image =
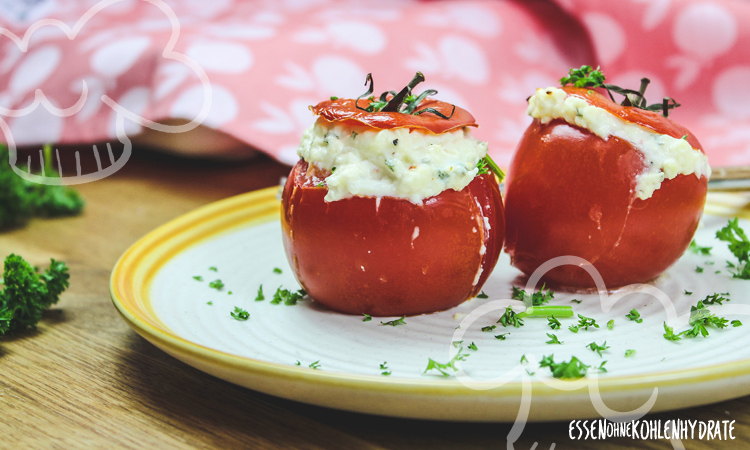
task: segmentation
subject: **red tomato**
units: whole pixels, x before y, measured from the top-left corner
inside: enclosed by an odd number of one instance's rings
[[[345,313],[384,316],[412,315],[448,309],[476,295],[496,264],[504,242],[504,219],[502,199],[495,176],[489,174],[479,175],[461,191],[446,190],[417,204],[401,198],[355,196],[332,202],[323,200],[328,190],[310,177],[314,172],[317,180],[327,175],[301,160],[292,170],[284,189],[282,199],[282,219],[283,241],[288,260],[300,284],[314,300],[330,308]],[[474,124],[473,116],[458,107],[448,121],[428,113],[414,116],[400,113],[366,113],[354,107],[354,100],[337,100],[321,103],[311,109],[324,120],[364,125],[377,129],[404,127],[438,133]],[[433,107],[450,115],[453,105],[428,100],[420,105]]]
[[[675,262],[689,246],[701,216],[706,196],[707,178],[693,175],[679,175],[671,180],[665,180],[649,199],[643,200],[635,197],[635,177],[645,169],[644,156],[629,143],[611,136],[606,142],[585,129],[570,125],[561,119],[544,124],[535,119],[526,131],[513,158],[506,181],[506,251],[511,256],[512,264],[530,276],[544,262],[559,256],[573,255],[588,260],[601,274],[608,289],[648,281],[655,278]],[[703,151],[698,141],[688,130],[657,113],[619,105],[590,89],[565,87],[569,95],[576,95],[629,121],[676,138],[684,136],[693,147]],[[580,267],[569,265],[551,269],[543,278],[548,282],[563,286],[588,288],[596,287],[590,275]]]
[[[504,231],[503,208],[499,188],[493,175],[478,175],[463,191],[447,190],[416,205],[407,200],[388,197],[377,198],[356,196],[332,202],[325,202],[326,188],[312,186],[307,175],[308,163],[301,161],[293,169],[284,189],[282,223],[284,245],[288,259],[300,284],[314,300],[335,310],[347,313],[380,316],[410,315],[445,310],[475,296],[480,290],[496,263],[502,248]]]

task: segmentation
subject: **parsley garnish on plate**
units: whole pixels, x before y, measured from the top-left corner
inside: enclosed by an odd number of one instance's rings
[[[295,292],[279,287],[274,294],[270,304],[279,304],[283,302],[286,305],[296,305],[298,301],[304,297],[307,293],[302,289]]]
[[[384,361],[384,362],[380,364],[381,375],[385,376],[389,376],[393,373],[387,365],[387,362]]]
[[[209,283],[209,287],[220,291],[221,290],[223,289],[225,285],[224,284],[220,279],[215,279],[217,280],[212,281]]]
[[[257,295],[256,296],[255,301],[261,301],[265,300],[265,296],[263,292],[263,288],[262,284],[261,284],[258,289]]]
[[[641,317],[639,312],[635,309],[631,309],[631,310],[625,317],[637,323],[642,323],[643,319]]]
[[[633,356],[636,352],[636,350],[634,349],[629,349],[625,350],[624,356],[627,357]]]
[[[501,323],[505,327],[511,326],[516,327],[524,326],[523,319],[518,317],[518,314],[514,312],[511,306],[507,306],[504,313],[496,323]]]
[[[310,364],[309,364],[308,368],[309,367],[315,370],[319,369],[321,366],[320,361],[318,360],[314,362]]]
[[[390,321],[384,322],[381,321],[380,324],[386,326],[391,326],[406,325],[405,318],[405,316],[402,316],[401,318]]]
[[[481,331],[484,332],[490,332],[494,331],[497,327],[496,325],[492,325],[490,326],[486,326],[481,328]]]
[[[599,345],[594,342],[592,342],[586,346],[592,351],[595,352],[601,357],[602,355],[601,351],[605,351],[611,347],[606,345],[606,341],[604,341],[603,344]]]
[[[700,335],[705,338],[709,335],[708,327],[714,327],[720,329],[726,328],[730,322],[735,327],[742,324],[738,321],[739,325],[734,324],[735,321],[729,322],[726,318],[716,316],[704,305],[703,301],[699,301],[696,305],[691,307],[689,324],[691,328],[675,334],[673,328],[669,326],[664,321],[664,328],[665,332],[663,335],[665,339],[676,341],[682,339],[682,336],[694,338]]]
[[[589,329],[589,327],[599,328],[599,325],[597,324],[595,319],[578,314],[579,319],[579,323],[573,327],[573,325],[569,326],[569,330],[577,334],[582,327],[585,331]]]
[[[193,276],[193,279],[197,281],[203,281],[203,277],[199,275],[195,276]]]
[[[541,306],[547,303],[554,298],[554,293],[550,289],[545,290],[545,285],[538,291],[530,295],[526,291],[513,286],[512,289],[512,299],[523,301],[528,306]]]
[[[548,319],[548,324],[551,329],[560,329],[561,327],[561,322],[552,314]]]
[[[431,358],[428,358],[428,365],[423,373],[426,373],[431,370],[436,370],[446,377],[453,375],[447,371],[452,370],[455,374],[458,370],[454,365],[459,361],[463,361],[470,356],[468,353],[463,353],[463,347],[459,347],[458,351],[454,357],[447,363],[440,363],[436,361]]]
[[[26,261],[20,256],[11,254],[5,258],[3,276],[0,282],[4,286],[0,293],[0,335],[35,327],[42,317],[42,313],[58,301],[61,294],[69,285],[69,278],[68,269],[64,262],[52,259],[49,267],[43,273],[39,273]]]
[[[244,321],[248,320],[250,316],[248,311],[247,311],[243,309],[238,306],[235,306],[234,310],[230,314],[233,318],[239,321]]]
[[[546,333],[550,340],[546,341],[547,344],[563,344],[563,342],[559,341],[558,337],[554,334],[550,333]]]
[[[590,367],[574,356],[572,356],[570,361],[557,363],[554,360],[554,355],[550,355],[542,358],[540,362],[540,367],[549,367],[553,377],[561,379],[578,379],[585,376]],[[603,368],[603,363],[600,369],[601,371]]]
[[[364,318],[363,316],[362,322],[372,321],[372,317],[370,315],[366,314],[363,313]]]
[[[276,266],[273,270],[273,273],[277,274],[281,274],[282,273],[282,269],[281,269],[277,267]]]
[[[692,240],[689,246],[689,250],[696,254],[707,256],[705,255],[711,255],[711,251],[712,247],[707,247],[699,246],[696,242],[695,240]]]
[[[745,232],[739,225],[737,217],[728,221],[728,225],[716,232],[716,238],[723,242],[727,242],[729,249],[737,259],[737,264],[728,261],[727,264],[734,278],[750,279],[750,242]]]

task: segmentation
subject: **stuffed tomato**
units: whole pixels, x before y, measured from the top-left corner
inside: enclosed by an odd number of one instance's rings
[[[585,66],[561,81],[564,87],[540,89],[529,98],[528,113],[534,118],[519,144],[509,170],[506,193],[506,249],[514,266],[529,275],[552,258],[570,255],[585,259],[599,272],[608,288],[649,281],[657,277],[676,261],[688,247],[702,215],[710,172],[706,156],[699,142],[692,133],[667,117],[667,112],[677,104],[666,98],[662,104],[647,107],[643,94],[649,80],[644,79],[640,91],[628,90],[605,84],[602,73]],[[542,278],[556,285],[583,288],[596,288],[595,281],[587,271],[575,265],[563,265],[552,269]],[[621,105],[613,101],[611,92],[623,93],[626,99]]]
[[[319,119],[304,133],[298,152],[301,158],[291,172],[282,195],[282,219],[283,241],[288,260],[300,284],[312,299],[336,311],[377,316],[411,315],[447,309],[477,295],[496,263],[504,242],[504,217],[501,196],[496,178],[485,166],[487,145],[471,137],[469,127],[477,126],[469,113],[456,106],[410,94],[420,75],[398,94],[386,93],[379,98],[335,99],[310,107]]]

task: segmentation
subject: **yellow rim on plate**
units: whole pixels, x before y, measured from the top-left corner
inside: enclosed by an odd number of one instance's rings
[[[518,405],[524,385],[520,382],[511,382],[488,390],[470,388],[455,379],[411,379],[328,372],[243,357],[205,347],[180,337],[166,326],[153,311],[149,295],[151,283],[162,266],[177,254],[202,241],[237,229],[251,227],[279,219],[280,207],[277,197],[278,189],[274,187],[229,198],[197,209],[153,230],[134,244],[120,257],[113,270],[110,283],[111,298],[119,313],[136,332],[167,353],[199,369],[228,381],[273,395],[336,408],[393,416],[474,421],[515,421],[517,409],[506,410]],[[647,397],[655,387],[662,389],[693,387],[702,389],[705,395],[656,404],[651,412],[719,401],[733,396],[725,394],[716,394],[706,387],[720,380],[728,381],[746,379],[750,373],[750,359],[686,370],[676,370],[629,376],[612,376],[597,380],[600,393],[622,396],[641,394]],[[749,217],[746,198],[723,194],[712,195],[706,209],[707,213]],[[589,394],[586,388],[568,391],[555,388],[570,382],[554,379],[552,383],[532,382],[533,396],[560,401]],[[554,420],[597,416],[593,407],[574,407],[564,411],[535,410],[533,404],[530,420]]]

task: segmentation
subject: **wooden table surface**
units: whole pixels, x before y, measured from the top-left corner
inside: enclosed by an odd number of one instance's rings
[[[506,448],[511,424],[480,424],[446,423],[370,416],[333,410],[270,397],[209,376],[163,353],[131,330],[114,309],[109,294],[109,274],[118,257],[139,238],[157,226],[199,206],[240,193],[276,184],[289,168],[264,158],[240,163],[222,163],[183,159],[137,148],[124,169],[107,179],[78,186],[88,205],[81,217],[33,220],[25,227],[0,233],[0,254],[16,253],[45,268],[51,258],[65,261],[70,267],[71,285],[54,308],[46,313],[37,330],[0,339],[0,448],[289,448]],[[750,396],[738,399],[691,409],[651,415],[645,419],[735,420],[735,441],[683,441],[686,449],[747,448],[750,437]],[[668,440],[638,441],[622,438],[603,441],[573,441],[568,436],[568,422],[527,424],[515,448],[563,449],[626,448],[673,448]]]

